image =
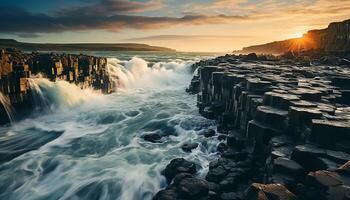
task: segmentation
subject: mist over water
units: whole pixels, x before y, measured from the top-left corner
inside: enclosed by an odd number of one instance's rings
[[[104,95],[92,90],[81,90],[78,86],[70,84],[64,81],[51,82],[43,78],[37,77],[30,80],[31,87],[34,91],[38,109],[33,115],[25,119],[14,123],[10,126],[0,127],[1,132],[0,137],[1,156],[10,158],[6,162],[0,163],[0,199],[24,199],[28,200],[51,199],[119,199],[123,200],[142,199],[151,199],[160,188],[165,187],[165,180],[160,172],[171,160],[177,157],[184,157],[197,163],[200,170],[198,176],[203,176],[207,170],[209,161],[214,158],[218,141],[214,139],[208,142],[200,132],[207,128],[215,128],[215,122],[199,116],[196,106],[195,96],[184,93],[192,77],[188,68],[193,61],[193,55],[162,55],[146,54],[135,56],[121,53],[114,55],[107,53],[103,56],[108,56],[108,70],[110,75],[119,86],[118,92],[108,95]],[[143,134],[158,132],[170,134],[159,143],[151,143],[141,139]],[[186,153],[181,150],[181,144],[190,141],[194,141],[200,144],[192,153]],[[11,160],[11,155],[20,155]],[[200,54],[197,58],[204,57]]]

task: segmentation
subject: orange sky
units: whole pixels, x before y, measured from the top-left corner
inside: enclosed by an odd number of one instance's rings
[[[324,28],[331,22],[340,21],[350,18],[350,0],[195,0],[191,1],[181,0],[100,0],[93,1],[87,0],[61,0],[59,6],[50,1],[30,0],[14,0],[4,3],[13,7],[8,8],[0,5],[0,15],[2,19],[0,33],[0,38],[13,38],[20,41],[33,42],[67,43],[82,42],[90,42],[113,43],[125,42],[142,43],[173,48],[179,51],[228,52],[247,46],[291,38],[299,37],[308,30]],[[18,21],[13,21],[13,18],[7,20],[8,14],[5,12],[11,12],[11,15],[18,13]]]

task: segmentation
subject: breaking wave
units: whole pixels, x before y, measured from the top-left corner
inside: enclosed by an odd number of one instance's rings
[[[7,156],[8,160],[0,160],[0,199],[16,200],[63,199],[137,200],[150,200],[157,191],[166,186],[166,182],[161,172],[170,161],[177,157],[184,157],[197,163],[200,169],[197,176],[203,176],[208,169],[209,161],[216,157],[216,147],[220,141],[215,137],[208,141],[201,133],[204,129],[215,128],[215,123],[200,116],[197,110],[195,96],[186,94],[185,90],[192,76],[188,69],[191,61],[172,60],[168,62],[160,62],[150,63],[138,57],[134,57],[127,61],[120,60],[113,58],[108,59],[108,71],[111,77],[119,86],[119,92],[108,95],[103,95],[89,89],[82,90],[78,86],[62,81],[52,82],[41,77],[30,78],[30,86],[36,94],[38,106],[48,108],[51,112],[43,113],[38,110],[38,114],[24,120],[17,122],[12,126],[7,128],[0,128],[3,133],[0,137],[0,152],[7,152],[12,154]],[[160,132],[167,133],[161,143],[151,143],[141,139],[144,134]],[[181,146],[186,142],[197,142],[199,146],[190,153],[182,151]]]

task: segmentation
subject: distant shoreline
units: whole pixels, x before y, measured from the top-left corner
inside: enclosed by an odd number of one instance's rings
[[[155,46],[145,44],[129,43],[116,43],[112,44],[100,43],[69,43],[65,44],[55,43],[27,43],[19,42],[15,40],[11,39],[0,39],[0,48],[16,48],[23,51],[144,51],[167,52],[176,52],[176,50],[170,48]]]

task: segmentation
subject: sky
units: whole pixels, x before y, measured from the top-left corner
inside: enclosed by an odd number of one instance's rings
[[[329,22],[342,21],[350,18],[350,0],[195,0],[191,1],[187,0],[0,0],[0,38],[9,38],[25,42],[52,43],[76,43],[80,42],[99,43],[141,43],[172,48],[181,51],[216,52],[228,52],[241,49],[242,47],[290,38],[299,37],[308,30],[326,28]]]

